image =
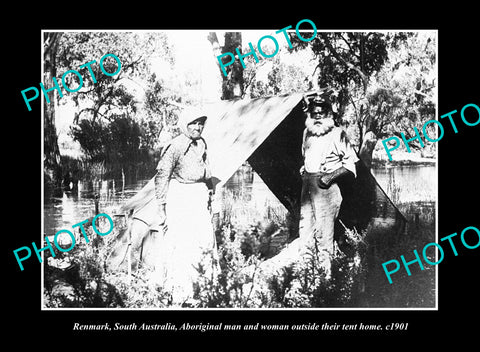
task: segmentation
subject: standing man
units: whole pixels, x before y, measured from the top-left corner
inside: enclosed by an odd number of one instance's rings
[[[356,171],[355,164],[359,159],[347,139],[346,133],[339,127],[335,127],[332,108],[328,95],[324,94],[315,97],[308,107],[303,137],[302,152],[304,163],[300,171],[302,176],[301,209],[299,229],[300,247],[304,249],[313,245],[320,257],[323,261],[327,277],[331,275],[331,259],[334,249],[334,225],[339,212],[342,201],[342,196],[337,181],[342,177],[350,173],[356,177]]]

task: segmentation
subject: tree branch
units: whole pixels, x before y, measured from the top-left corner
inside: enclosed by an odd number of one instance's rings
[[[323,39],[325,43],[325,44],[334,57],[348,68],[353,70],[357,72],[361,78],[363,84],[364,92],[366,92],[368,83],[368,78],[367,76],[362,70],[351,63],[347,61],[339,55],[337,51],[334,49],[327,36],[325,33],[320,33],[320,35]]]
[[[348,41],[343,35],[342,33],[339,33],[340,38],[343,40],[350,50],[350,52],[354,55],[359,59],[360,59],[359,55],[356,54],[354,49],[353,49]]]
[[[86,107],[88,108],[84,108],[77,114],[76,115],[74,121],[75,124],[78,124],[79,119],[81,115],[81,114],[85,113],[89,111],[93,112],[95,114],[102,115],[100,116],[105,117],[105,115],[101,113],[97,110],[96,109],[91,107]]]

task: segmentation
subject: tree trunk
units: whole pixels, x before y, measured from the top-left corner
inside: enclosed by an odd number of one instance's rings
[[[61,170],[60,155],[55,124],[55,93],[56,89],[47,93],[51,103],[44,102],[44,175],[45,189],[54,191],[59,189],[61,185]],[[53,87],[53,77],[56,77],[56,54],[60,33],[46,33],[44,39],[45,39],[44,64],[44,71],[43,84],[47,90]]]
[[[374,149],[378,140],[377,136],[371,131],[368,131],[363,137],[363,142],[360,148],[359,155],[366,167],[371,168],[372,164],[372,158]]]
[[[226,100],[243,97],[244,91],[243,67],[237,57],[236,57],[234,63],[226,67],[227,76],[226,77],[220,69],[220,71],[222,78],[222,100]],[[209,32],[208,39],[212,45],[214,50],[214,54],[216,57],[227,52],[234,54],[236,56],[236,47],[241,51],[242,43],[242,37],[240,32],[226,32],[224,37],[225,39],[223,48],[220,46],[215,32]],[[230,60],[229,55],[226,59]]]

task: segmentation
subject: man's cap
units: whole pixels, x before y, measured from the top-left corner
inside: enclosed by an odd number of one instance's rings
[[[321,90],[316,92],[313,96],[308,97],[308,103],[304,111],[308,111],[318,106],[323,108],[330,109],[332,108],[332,103],[331,96],[334,91],[332,88],[325,88]]]

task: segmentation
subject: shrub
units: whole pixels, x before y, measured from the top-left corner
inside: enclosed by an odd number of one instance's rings
[[[79,142],[82,149],[85,154],[91,161],[98,162],[106,162],[110,164],[121,163],[128,163],[137,160],[142,160],[147,156],[147,151],[142,139],[144,134],[141,125],[132,118],[122,115],[112,115],[108,123],[104,123],[97,120],[81,120],[78,125],[71,127],[70,132],[73,139]]]
[[[366,272],[364,263],[366,251],[365,234],[359,234],[354,230],[346,230],[346,241],[353,249],[349,257],[337,248],[332,261],[331,277],[327,279],[320,251],[314,247],[308,249],[306,254],[292,264],[280,269],[277,273],[267,276],[263,275],[261,265],[265,258],[260,239],[279,229],[271,226],[263,227],[258,224],[235,230],[231,225],[223,225],[218,234],[218,271],[213,275],[202,263],[198,266],[199,280],[194,285],[194,297],[183,307],[248,308],[290,308],[347,307],[356,305],[359,294],[363,289]],[[56,260],[68,260],[71,264],[68,270],[62,270],[45,265],[45,306],[50,307],[105,307],[158,308],[169,307],[172,303],[170,295],[148,279],[150,272],[148,268],[141,267],[131,275],[124,272],[108,272],[104,271],[106,258],[115,239],[115,232],[105,237],[95,236],[89,226],[87,233],[91,243],[78,243],[72,252],[60,253]],[[119,230],[116,226],[114,232]]]
[[[242,308],[249,307],[253,304],[250,299],[254,274],[248,268],[255,270],[259,262],[259,255],[256,237],[257,230],[254,226],[248,231],[236,233],[229,225],[224,225],[221,232],[218,249],[219,257],[219,266],[220,272],[214,278],[210,275],[205,275],[206,271],[200,265],[199,270],[199,280],[194,286],[194,297],[197,307],[232,307]]]
[[[216,278],[204,276],[204,271],[200,270],[201,278],[195,286],[195,298],[199,307],[264,307],[273,308],[284,307],[288,308],[299,307],[342,307],[354,305],[365,280],[365,257],[366,251],[365,234],[359,234],[354,230],[346,230],[347,241],[353,248],[353,256],[347,256],[338,249],[332,261],[332,276],[328,280],[323,264],[323,259],[316,248],[309,248],[304,256],[292,264],[282,268],[277,274],[273,273],[263,277],[260,269],[263,259],[259,247],[258,237],[259,227],[254,227],[248,231],[232,233],[231,227],[224,225],[219,246],[221,272]]]
[[[356,230],[346,230],[346,239],[352,247],[353,255],[347,256],[336,247],[331,264],[331,277],[327,278],[327,273],[324,266],[324,258],[319,250],[313,245],[307,249],[306,254],[290,265],[283,268],[278,276],[273,276],[268,279],[268,287],[271,292],[272,306],[293,308],[343,307],[355,306],[358,297],[363,288],[366,272],[365,257],[366,251],[365,234],[358,234]]]

